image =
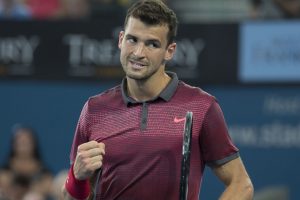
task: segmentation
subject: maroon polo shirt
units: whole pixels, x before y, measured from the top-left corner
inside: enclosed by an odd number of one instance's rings
[[[70,156],[72,163],[75,159],[77,148],[80,144],[93,140],[105,143],[106,151],[103,162],[101,179],[97,191],[97,200],[104,199],[111,200],[115,199],[126,200],[177,200],[179,196],[180,173],[184,124],[184,118],[187,111],[193,111],[192,144],[188,196],[188,200],[198,200],[202,177],[205,165],[220,165],[238,157],[238,150],[231,141],[222,112],[215,98],[199,88],[191,86],[178,80],[176,73],[167,72],[172,79],[163,91],[154,99],[143,102],[138,102],[128,96],[126,86],[126,79],[123,80],[122,84],[88,99],[83,108],[76,130]]]

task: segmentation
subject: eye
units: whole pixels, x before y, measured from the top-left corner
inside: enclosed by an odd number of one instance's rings
[[[127,40],[129,43],[136,43],[137,41],[137,39],[133,37],[128,37]]]
[[[159,48],[160,46],[159,42],[153,41],[149,41],[149,43],[148,41],[146,45],[151,48]]]

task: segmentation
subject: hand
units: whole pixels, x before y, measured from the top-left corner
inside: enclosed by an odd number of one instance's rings
[[[93,174],[97,169],[101,168],[103,159],[103,155],[105,155],[105,144],[103,143],[99,143],[95,141],[89,141],[91,142],[84,143],[79,146],[78,145],[77,153],[73,168],[74,175],[76,179],[81,180],[85,180],[91,177]]]

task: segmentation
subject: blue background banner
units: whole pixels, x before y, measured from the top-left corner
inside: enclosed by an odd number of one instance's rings
[[[242,159],[246,166],[255,187],[255,199],[285,200],[290,199],[294,200],[300,199],[299,184],[300,178],[298,170],[300,167],[299,158],[300,160],[300,87],[279,87],[263,86],[265,87],[249,86],[243,87],[239,86],[227,87],[208,87],[207,90],[218,98],[228,124],[229,131],[233,140],[240,150]],[[206,170],[208,179],[204,180],[204,186],[202,194],[209,192],[210,194],[202,199],[217,199],[219,193],[214,192],[210,192],[210,188],[217,188],[221,192],[223,187],[212,174],[210,170]]]
[[[255,186],[257,199],[270,195],[282,196],[281,200],[288,199],[295,200],[300,199],[299,183],[300,155],[300,86],[291,87],[251,86],[206,86],[205,90],[216,96],[223,110],[232,138],[240,150],[241,155]],[[43,159],[54,173],[69,167],[69,153],[74,132],[81,109],[87,98],[115,85],[117,82],[96,82],[32,81],[2,81],[0,83],[1,96],[0,101],[0,164],[4,161],[10,147],[11,129],[16,122],[20,122],[33,126],[38,134]],[[212,174],[208,167],[205,174],[201,196],[205,199],[217,199],[224,187]]]

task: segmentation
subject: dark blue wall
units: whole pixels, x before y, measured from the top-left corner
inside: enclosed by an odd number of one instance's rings
[[[83,105],[88,97],[99,93],[114,84],[107,83],[103,84],[99,83],[57,82],[37,81],[0,81],[0,145],[1,149],[0,154],[0,159],[2,162],[9,149],[11,133],[11,127],[16,123],[23,123],[31,126],[37,131],[43,158],[53,172],[56,172],[61,169],[69,167],[69,153],[76,124]]]

